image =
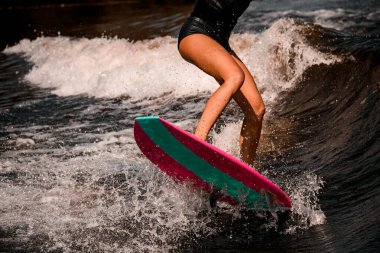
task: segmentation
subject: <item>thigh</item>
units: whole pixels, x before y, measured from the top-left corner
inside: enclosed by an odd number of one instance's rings
[[[265,111],[264,103],[253,77],[245,65],[238,57],[234,52],[232,55],[235,61],[244,72],[245,76],[244,82],[242,86],[239,91],[235,94],[233,98],[239,105],[247,116],[252,113],[252,109],[256,115],[262,117]]]
[[[231,54],[227,52],[225,48],[223,47],[217,42],[208,36],[203,34],[192,34],[182,39],[179,45],[179,51],[182,57],[186,60],[190,62],[198,67],[208,74],[212,76],[216,79],[221,83],[229,77],[227,76],[235,72],[243,73],[243,71],[231,55]]]

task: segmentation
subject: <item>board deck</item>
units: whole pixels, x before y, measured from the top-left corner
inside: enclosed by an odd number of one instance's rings
[[[202,140],[159,117],[153,116],[140,117],[135,120],[134,129],[134,134],[136,142],[143,153],[148,159],[164,172],[179,182],[188,181],[196,187],[211,193],[218,192],[223,195],[220,199],[233,205],[240,203],[248,207],[262,207],[273,208],[269,206],[274,203],[285,208],[289,208],[293,205],[287,194],[282,191],[279,187],[252,168],[229,154]],[[270,199],[270,204],[268,201],[268,196]]]

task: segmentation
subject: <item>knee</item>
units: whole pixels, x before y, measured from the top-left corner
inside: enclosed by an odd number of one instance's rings
[[[246,110],[245,115],[248,119],[250,119],[254,121],[258,120],[256,119],[262,120],[264,116],[265,112],[265,107],[264,103],[261,102],[261,103],[255,105],[251,107],[249,108],[251,109]]]
[[[245,79],[245,75],[243,71],[244,70],[238,69],[234,70],[227,74],[229,75],[224,79],[224,81],[231,89],[233,94],[237,92],[241,87],[243,84]]]
[[[254,111],[255,111],[255,114],[257,118],[262,119],[264,116],[266,108],[265,107],[264,103],[260,103]]]

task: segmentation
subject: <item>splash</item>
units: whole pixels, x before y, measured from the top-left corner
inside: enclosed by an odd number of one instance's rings
[[[215,129],[211,132],[212,142],[213,145],[230,154],[236,157],[239,157],[239,151],[240,153],[239,144],[240,129],[242,124],[242,121],[238,121],[240,122],[229,123],[223,126],[220,132],[219,133],[215,131]]]
[[[322,188],[324,184],[323,180],[313,173],[309,173],[296,177],[296,180],[292,180],[291,189],[288,185],[290,192],[290,196],[293,202],[292,213],[293,211],[293,223],[287,228],[286,233],[293,234],[299,230],[303,230],[316,225],[324,224],[326,220],[326,217],[324,213],[320,208],[318,195]]]
[[[77,39],[62,37],[42,37],[32,41],[23,39],[18,45],[6,49],[5,53],[22,53],[34,65],[25,78],[30,84],[49,89],[59,96],[79,95],[101,98],[123,98],[121,103],[105,102],[86,105],[67,121],[66,115],[53,117],[61,124],[51,126],[39,125],[34,126],[24,125],[9,126],[6,130],[10,135],[9,146],[16,146],[2,154],[0,168],[2,189],[0,193],[1,227],[20,233],[18,239],[31,243],[35,238],[42,238],[36,248],[69,252],[77,250],[97,252],[145,252],[169,251],[180,246],[182,240],[216,234],[226,227],[212,224],[207,196],[186,186],[179,186],[163,175],[142,157],[133,141],[131,129],[120,130],[118,124],[126,125],[126,116],[132,118],[137,115],[160,111],[177,120],[181,127],[192,132],[196,120],[188,115],[195,115],[200,111],[199,98],[206,100],[207,94],[217,87],[215,81],[179,57],[175,38],[163,37],[150,40],[132,42],[115,38]],[[336,56],[324,54],[309,46],[302,35],[307,27],[303,24],[291,19],[282,19],[273,24],[271,28],[259,34],[234,34],[231,39],[232,46],[253,73],[269,109],[284,90],[294,87],[308,67],[320,64],[332,64],[340,59]],[[317,203],[317,194],[322,184],[312,173],[295,179],[300,185],[284,178],[282,188],[289,192],[294,202],[295,224],[289,227],[289,233],[323,223],[325,218]],[[213,144],[238,157],[238,142],[241,122],[233,122],[237,117],[226,115],[230,120],[219,130],[211,133]],[[241,217],[239,208],[224,207],[223,211],[230,218]],[[175,102],[181,112],[164,107]],[[271,178],[269,173],[263,169],[261,173]],[[264,219],[264,226],[272,224]],[[62,103],[71,103],[69,98]],[[36,109],[47,104],[36,105]],[[242,227],[239,223],[237,230]],[[70,141],[76,144],[71,146]]]
[[[275,178],[272,178],[274,172],[269,170],[280,170],[277,168],[268,168],[262,167],[260,161],[256,161],[260,173],[276,182],[280,183],[282,189],[284,189],[289,195],[293,202],[291,219],[286,229],[285,233],[293,234],[300,230],[304,230],[317,225],[324,224],[326,219],[324,212],[320,209],[318,196],[324,184],[323,180],[312,172],[294,176],[288,175],[278,172]],[[220,130],[219,132],[213,131],[211,135],[212,135],[213,144],[223,150],[232,154],[237,157],[239,157],[239,144],[238,140],[241,122],[226,123]],[[267,135],[269,133],[265,132],[263,134],[262,142],[269,142],[272,137]],[[273,222],[265,223],[266,230],[272,228],[277,225]],[[259,150],[259,153],[264,151]],[[275,149],[280,147],[274,147]]]
[[[282,11],[278,11],[265,13],[260,17],[260,21],[265,24],[268,25],[275,21],[284,17],[298,17],[311,22],[315,24],[320,25],[326,28],[330,28],[342,31],[343,30],[348,30],[358,25],[359,23],[364,22],[368,25],[374,25],[379,16],[379,11],[374,8],[371,12],[364,11],[360,9],[349,9],[338,8],[334,9],[317,9],[310,11],[290,10]]]
[[[22,158],[17,165],[12,162],[5,163],[1,166],[2,186],[9,184],[9,187],[4,187],[0,194],[2,210],[0,225],[3,229],[17,229],[19,236],[15,240],[26,240],[32,249],[34,243],[40,249],[57,250],[67,252],[81,251],[104,252],[108,251],[119,252],[142,252],[147,251],[166,252],[178,246],[178,242],[190,231],[194,234],[205,234],[213,232],[207,225],[211,216],[199,214],[210,212],[204,196],[190,187],[176,184],[149,164],[138,160],[126,160],[122,153],[113,149],[113,153],[104,152],[88,157],[82,156],[65,161],[47,156],[40,157],[39,161]],[[7,172],[15,174],[4,177]],[[36,238],[43,238],[42,242]]]
[[[335,55],[322,53],[308,44],[304,36],[308,29],[313,29],[306,24],[300,21],[292,19],[280,19],[272,25],[269,29],[258,35],[246,34],[233,36],[231,43],[233,48],[238,49],[238,54],[245,63],[252,73],[265,102],[270,104],[274,102],[281,92],[285,91],[295,86],[302,76],[306,69],[314,65],[324,64],[329,65],[341,61],[341,58]]]
[[[188,95],[195,95],[202,92],[210,92],[217,88],[216,82],[197,68],[183,60],[178,53],[176,39],[169,37],[160,37],[150,40],[132,42],[124,39],[113,38],[75,39],[64,37],[41,37],[34,40],[22,40],[18,45],[6,49],[4,53],[23,53],[34,65],[30,72],[24,77],[27,81],[40,87],[52,89],[54,94],[65,96],[82,94],[88,96],[113,98],[122,96],[137,99],[160,96],[171,93],[176,97]],[[308,26],[292,19],[281,19],[273,24],[268,30],[260,34],[234,34],[231,39],[231,45],[251,70],[263,95],[265,101],[272,102],[280,92],[294,86],[295,82],[309,66],[320,64],[330,64],[339,60],[336,56],[324,54],[309,46],[301,33]]]

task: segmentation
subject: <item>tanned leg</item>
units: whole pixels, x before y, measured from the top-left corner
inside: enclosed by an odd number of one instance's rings
[[[244,81],[244,72],[232,56],[219,44],[208,36],[200,34],[194,34],[186,37],[182,40],[179,46],[179,50],[183,58],[192,63],[216,79],[220,81],[220,86],[211,96],[207,102],[202,115],[195,131],[195,135],[201,139],[205,140],[210,130],[232,97],[240,88]]]
[[[210,130],[232,97],[233,97],[242,109],[245,115],[241,132],[241,157],[244,162],[251,165],[257,148],[260,136],[262,123],[262,118],[265,110],[264,105],[253,78],[246,67],[236,55],[228,52],[218,43],[209,37],[201,34],[194,34],[184,38],[179,45],[179,50],[183,58],[192,63],[208,74],[214,77],[219,82],[220,86],[211,96],[207,102],[204,110],[195,132],[196,136],[203,140],[205,140]]]
[[[235,60],[244,72],[245,76],[244,82],[242,86],[238,92],[234,95],[234,99],[242,109],[245,115],[242,126],[240,139],[241,149],[241,159],[247,164],[251,165],[255,157],[256,151],[258,146],[261,133],[262,126],[262,122],[265,111],[264,103],[253,78],[249,71],[241,60],[233,52],[233,56]]]

